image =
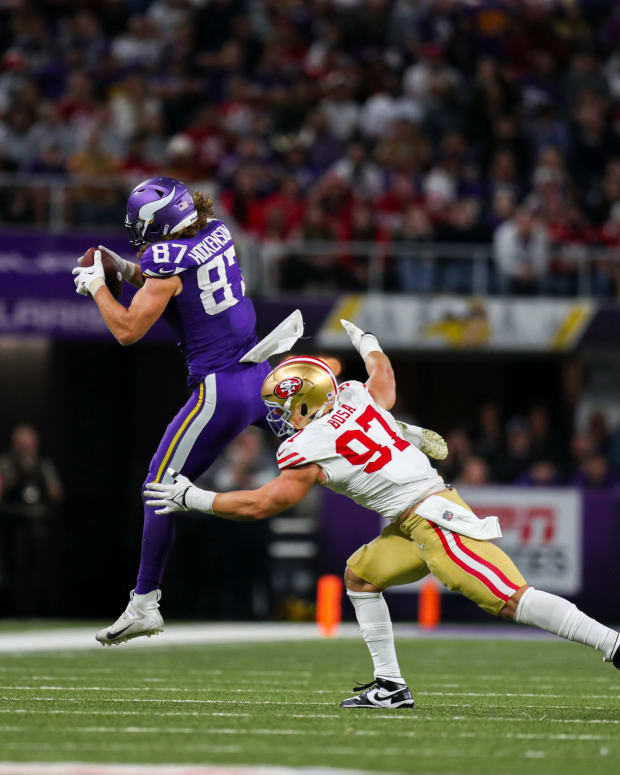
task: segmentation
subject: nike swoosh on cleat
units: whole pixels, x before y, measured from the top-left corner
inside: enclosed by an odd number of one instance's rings
[[[128,625],[124,628],[114,633],[109,632],[105,635],[108,640],[112,640],[114,639],[120,635],[132,626],[132,624]]]

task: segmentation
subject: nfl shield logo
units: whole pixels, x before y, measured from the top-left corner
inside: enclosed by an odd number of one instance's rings
[[[453,518],[453,512],[447,510],[442,514],[443,519],[447,521],[451,521]]]

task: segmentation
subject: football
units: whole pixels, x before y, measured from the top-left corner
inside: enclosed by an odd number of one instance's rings
[[[122,290],[123,284],[122,276],[117,269],[114,261],[105,250],[101,250],[102,258],[102,263],[105,275],[105,279],[106,285],[115,299],[119,298]],[[94,262],[94,255],[96,248],[91,247],[85,253],[81,262],[82,267],[92,266]]]

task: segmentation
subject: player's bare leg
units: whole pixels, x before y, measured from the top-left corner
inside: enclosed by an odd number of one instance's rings
[[[509,599],[500,612],[500,616],[521,623],[538,627],[565,639],[587,645],[601,652],[605,661],[613,663],[616,668],[620,669],[620,634],[586,615],[572,603],[561,597],[535,589],[528,585],[524,585]]]
[[[345,584],[349,598],[353,604],[362,635],[369,649],[374,664],[374,680],[365,685],[354,687],[354,691],[362,691],[359,695],[346,699],[340,704],[340,708],[371,708],[392,709],[413,708],[414,702],[410,691],[401,675],[395,651],[391,619],[388,608],[380,588],[361,579],[347,566],[345,573]]]

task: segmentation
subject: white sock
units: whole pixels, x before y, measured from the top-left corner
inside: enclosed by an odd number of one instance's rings
[[[381,593],[346,591],[353,604],[362,635],[368,647],[373,661],[375,678],[379,677],[405,684],[401,675],[395,651],[392,627],[388,606]]]
[[[611,661],[620,637],[618,633],[584,614],[572,603],[560,597],[529,587],[520,598],[514,618],[517,622],[538,627],[566,639],[587,645],[601,652],[605,661]]]

